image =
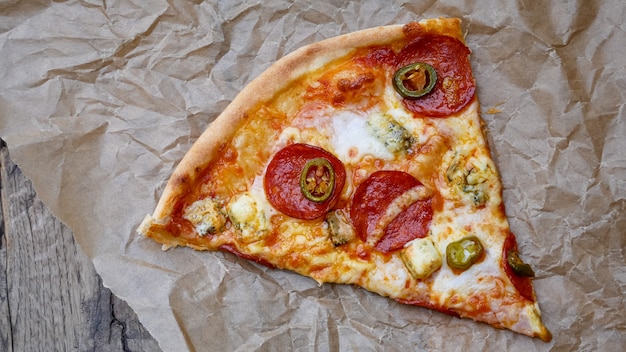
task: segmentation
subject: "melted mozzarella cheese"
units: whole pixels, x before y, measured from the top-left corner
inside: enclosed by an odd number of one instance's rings
[[[267,198],[263,184],[264,174],[255,177],[254,181],[250,187],[249,194],[253,197],[258,208],[262,212],[263,212],[268,219],[272,217],[273,215],[278,214],[278,211],[272,207]]]
[[[386,160],[390,160],[394,159],[394,155],[385,147],[384,143],[373,136],[368,129],[366,117],[356,113],[348,111],[340,111],[332,116],[332,121],[333,133],[331,139],[332,146],[338,158],[345,163],[355,163],[362,159],[365,155],[370,155],[376,158]]]
[[[318,146],[325,149],[328,149],[328,139],[327,135],[330,133],[320,122],[320,126],[315,128],[310,127],[308,128],[288,127],[284,129],[280,135],[276,144],[274,152],[276,152],[288,145],[292,143],[303,143]]]
[[[398,256],[393,256],[388,260],[384,260],[380,256],[375,256],[374,264],[375,264],[374,268],[367,273],[366,284],[373,291],[386,296],[397,297],[402,297],[402,293],[406,288],[407,281],[411,279],[409,272],[408,272],[404,263]]]

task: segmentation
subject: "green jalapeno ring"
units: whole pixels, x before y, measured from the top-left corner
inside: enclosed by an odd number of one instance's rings
[[[507,253],[507,263],[514,273],[519,276],[526,277],[534,277],[535,273],[534,272],[529,264],[523,262],[519,256],[518,252],[515,250],[508,250]]]
[[[333,193],[335,185],[335,173],[332,165],[330,161],[324,158],[319,157],[307,161],[304,166],[300,178],[300,188],[305,198],[314,202],[321,203],[329,199]],[[316,188],[310,190],[308,186],[308,176],[309,172],[312,167],[327,169],[329,177],[328,186],[320,191],[322,191],[320,195],[316,195]],[[317,184],[317,180],[313,181]]]
[[[484,251],[482,244],[476,236],[469,236],[460,240],[449,243],[446,249],[446,263],[452,268],[464,271],[468,269],[481,258]]]
[[[417,62],[405,66],[396,71],[394,75],[393,82],[394,87],[399,94],[405,98],[410,99],[417,99],[431,92],[435,85],[437,80],[437,74],[433,66],[426,63]],[[414,74],[421,71],[426,77],[426,84],[423,88],[413,89],[408,88],[404,83],[408,81],[410,82]]]

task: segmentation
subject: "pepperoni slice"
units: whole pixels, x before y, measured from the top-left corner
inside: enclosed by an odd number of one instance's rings
[[[511,250],[517,251],[517,245],[515,236],[513,233],[509,233],[504,243],[503,247],[502,260],[502,264],[504,268],[507,275],[515,287],[522,296],[527,299],[531,301],[535,301],[531,278],[527,277],[517,276],[510,267],[507,262],[507,252]]]
[[[406,46],[398,53],[396,67],[398,69],[412,63],[419,62],[427,63],[435,68],[438,78],[434,87],[428,95],[415,99],[403,99],[403,104],[411,111],[424,116],[435,117],[442,117],[461,111],[472,99],[475,92],[475,82],[473,78],[469,58],[470,50],[460,41],[452,37],[440,35],[426,35],[418,37]]]
[[[410,174],[399,171],[377,171],[359,185],[353,197],[350,215],[355,231],[362,241],[366,241],[376,230],[378,224],[390,205],[395,199],[411,189],[422,184]],[[376,244],[375,248],[383,252],[388,252],[402,248],[407,242],[418,237],[423,237],[427,232],[432,215],[431,198],[420,200],[415,202],[399,214],[387,225],[381,238]]]
[[[333,207],[342,191],[345,181],[346,173],[345,168],[339,159],[324,149],[315,146],[304,144],[291,144],[278,152],[270,162],[267,168],[264,180],[264,187],[268,200],[273,207],[287,215],[299,219],[310,220],[318,218],[324,215]],[[305,168],[309,169],[306,163],[319,158],[328,161],[333,168],[334,176],[334,184],[329,197],[323,197],[324,201],[314,201],[307,198],[302,190],[300,182],[301,176]],[[328,172],[327,168],[322,171]]]
[[[432,204],[432,197],[425,200],[419,200],[414,203],[408,208],[397,216],[387,227],[383,236],[376,246],[377,249],[385,253],[403,248],[404,245],[415,238],[421,238],[426,236],[428,232],[430,223],[433,215]]]

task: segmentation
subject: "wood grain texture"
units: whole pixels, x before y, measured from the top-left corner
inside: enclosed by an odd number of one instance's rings
[[[37,197],[31,183],[11,160],[5,142],[0,141],[0,351],[160,351],[158,344],[143,327],[130,307],[104,287],[91,262],[81,251],[75,242],[71,230],[54,217],[47,208]]]

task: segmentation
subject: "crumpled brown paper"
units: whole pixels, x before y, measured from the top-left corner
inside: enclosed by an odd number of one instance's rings
[[[626,137],[625,5],[619,0],[544,3],[525,1],[412,1],[199,1],[117,1],[112,3],[91,0],[59,2],[0,1],[0,135],[8,144],[12,157],[32,181],[40,197],[75,233],[78,243],[93,261],[106,286],[128,302],[165,351],[202,350],[293,350],[304,351],[461,350],[528,351],[621,350],[626,344],[626,215]],[[532,263],[538,276],[534,281],[545,323],[555,335],[551,344],[420,308],[400,305],[352,286],[322,285],[292,273],[268,269],[223,253],[201,253],[183,248],[162,252],[159,245],[134,234],[137,224],[153,209],[170,173],[194,141],[244,85],[285,54],[314,41],[365,28],[438,16],[461,17],[473,55],[472,63],[492,151],[501,172],[508,215],[526,261]]]

